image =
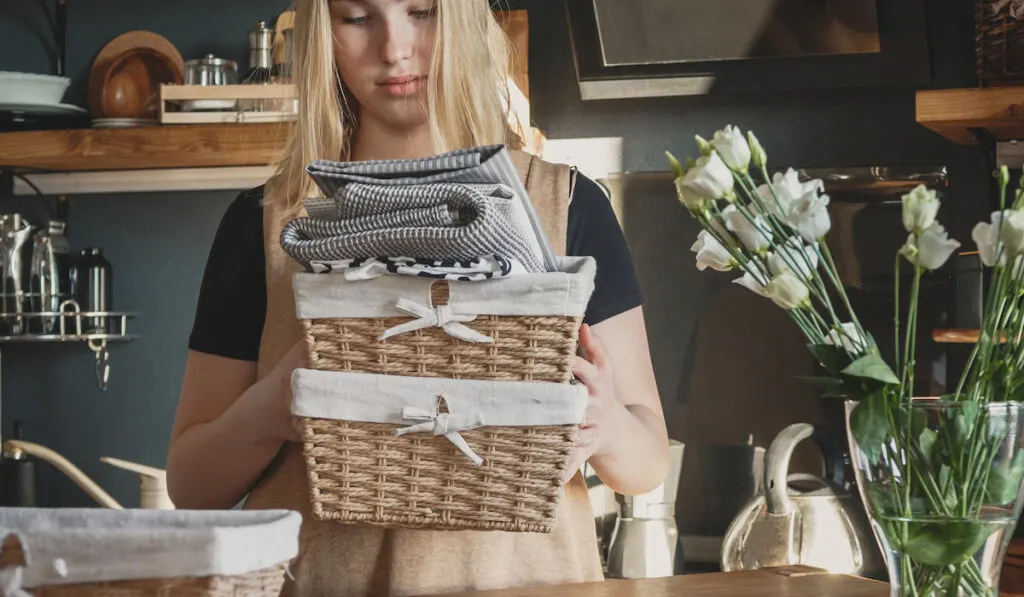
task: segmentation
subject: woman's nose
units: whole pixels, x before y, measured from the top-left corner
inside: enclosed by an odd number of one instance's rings
[[[412,56],[416,41],[417,29],[402,19],[388,19],[382,28],[382,38],[379,45],[379,55],[381,61],[387,64],[395,64],[408,59]]]

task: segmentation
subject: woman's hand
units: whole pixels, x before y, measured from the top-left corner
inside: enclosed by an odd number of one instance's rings
[[[264,434],[271,441],[300,441],[301,437],[297,420],[293,416],[291,410],[292,404],[291,377],[294,370],[298,368],[309,368],[309,362],[306,341],[301,339],[282,358],[267,376],[261,382],[264,386],[259,394],[259,407],[265,423]]]
[[[573,361],[572,370],[574,375],[586,385],[589,395],[589,401],[586,413],[586,422],[581,426],[578,440],[574,448],[566,475],[566,482],[594,455],[600,455],[608,443],[609,434],[614,427],[617,419],[625,412],[625,408],[616,398],[612,363],[602,342],[585,323],[580,329],[580,343],[587,358],[576,356]]]

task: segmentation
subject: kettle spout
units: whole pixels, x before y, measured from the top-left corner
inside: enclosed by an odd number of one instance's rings
[[[103,507],[120,510],[125,508],[107,493],[72,463],[56,452],[44,446],[22,440],[5,440],[5,449],[18,450],[51,464],[76,484],[88,495]]]

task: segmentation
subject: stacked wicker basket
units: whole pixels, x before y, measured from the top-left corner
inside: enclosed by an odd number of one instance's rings
[[[570,366],[577,349],[578,329],[593,287],[595,264],[591,258],[560,259],[559,271],[472,282],[435,280],[412,276],[392,276],[349,282],[341,274],[297,273],[294,279],[297,314],[305,326],[311,369],[293,376],[294,412],[302,420],[304,449],[314,517],[325,521],[420,528],[549,532],[553,529],[570,455],[586,406],[586,389],[574,381]],[[381,407],[385,395],[391,403],[375,417],[353,416],[354,411]],[[303,381],[318,375],[321,380],[317,397]],[[333,409],[343,399],[356,406]],[[545,411],[560,412],[550,419]]]
[[[1017,0],[975,0],[976,44],[976,71],[979,85],[997,85],[1024,83],[1024,18],[1015,18]]]

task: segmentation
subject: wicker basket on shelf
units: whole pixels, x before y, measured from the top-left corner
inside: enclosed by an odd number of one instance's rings
[[[589,258],[563,260],[563,271],[476,282],[446,282],[411,276],[390,276],[347,283],[341,274],[295,274],[296,313],[304,324],[312,369],[293,377],[294,413],[300,417],[313,515],[319,520],[417,528],[550,532],[553,528],[569,459],[586,406],[586,389],[572,379],[571,360],[577,352],[578,329],[593,287],[594,262]]]
[[[975,0],[975,11],[976,33],[975,37],[976,55],[976,70],[979,86],[1017,84],[1024,82],[1024,19],[1018,19],[1011,15],[1012,0]]]
[[[18,590],[35,597],[159,597],[163,596],[212,597],[233,596],[276,597],[282,591],[289,561],[297,555],[301,517],[297,512],[280,511],[240,512],[202,512],[143,510],[0,508],[0,575],[5,589]]]

